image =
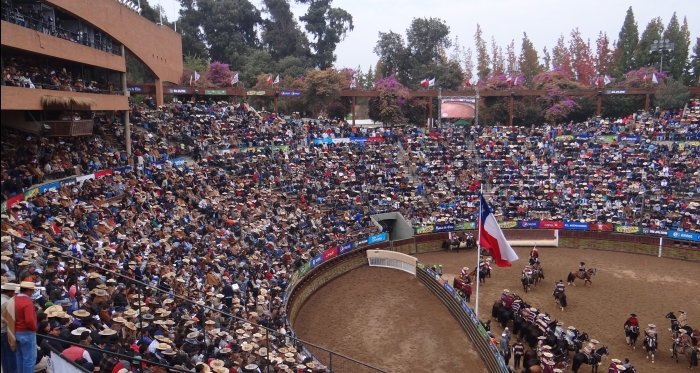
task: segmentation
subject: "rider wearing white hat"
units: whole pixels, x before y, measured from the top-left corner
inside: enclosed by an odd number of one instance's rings
[[[590,358],[595,350],[596,346],[599,342],[595,339],[591,339],[587,346],[581,351],[583,353]]]
[[[686,326],[687,324],[687,315],[685,311],[681,310],[679,310],[680,315],[679,316],[677,320],[679,328],[682,328]]]

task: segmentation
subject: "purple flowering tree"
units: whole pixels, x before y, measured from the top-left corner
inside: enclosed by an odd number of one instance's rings
[[[651,66],[652,67],[643,67],[637,70],[634,69],[624,74],[624,78],[617,85],[622,88],[651,88],[657,86],[663,86],[667,78],[666,74],[662,72],[658,72],[655,67]],[[655,73],[658,83],[653,83],[653,77]]]
[[[225,64],[217,61],[212,62],[207,69],[206,76],[207,80],[208,80],[217,87],[231,86],[231,81],[233,74],[233,72],[229,70],[229,64]]]
[[[565,118],[576,109],[577,105],[565,92],[565,90],[582,88],[581,84],[575,81],[561,68],[555,67],[553,70],[541,73],[533,77],[533,83],[534,89],[545,91],[545,94],[537,98],[542,114],[546,120],[554,123],[558,120]]]
[[[407,120],[402,107],[409,102],[409,94],[407,89],[392,76],[383,78],[376,82],[374,89],[380,92],[379,97],[372,97],[369,101],[369,115],[372,120],[381,122],[390,126],[406,122]]]
[[[508,76],[500,74],[488,74],[487,76],[479,80],[477,84],[480,90],[484,91],[505,90],[511,89],[514,90],[519,90],[528,89],[523,85],[524,79],[520,77],[511,78],[511,81],[508,80]],[[517,80],[517,84],[513,79]]]

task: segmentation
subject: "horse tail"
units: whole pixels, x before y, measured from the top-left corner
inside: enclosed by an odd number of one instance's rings
[[[571,283],[570,282],[574,281],[574,278],[573,273],[570,272],[567,278],[567,282]]]
[[[691,366],[698,366],[698,360],[697,351],[694,349],[692,349],[691,356]]]
[[[562,292],[559,296],[560,303],[562,307],[567,307],[567,299],[565,294],[563,293]]]

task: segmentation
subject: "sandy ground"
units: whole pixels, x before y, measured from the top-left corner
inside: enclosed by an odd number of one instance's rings
[[[522,296],[526,302],[550,314],[552,318],[563,321],[566,326],[573,325],[610,348],[610,356],[604,356],[601,371],[606,370],[611,358],[629,359],[639,372],[679,372],[688,371],[684,361],[678,364],[670,356],[671,335],[668,329],[671,323],[665,317],[666,313],[684,310],[688,313],[688,325],[700,329],[700,264],[672,259],[608,251],[555,248],[538,248],[546,279],[538,286],[525,295],[520,284],[520,274],[526,263],[529,248],[515,248],[521,259],[508,268],[494,268],[492,275],[480,289],[479,317],[483,320],[489,319],[492,305],[506,288]],[[659,347],[654,365],[647,359],[639,341],[636,350],[626,345],[623,324],[630,313],[636,313],[642,326],[652,323],[657,325],[659,331]],[[442,264],[445,279],[450,281],[465,266],[474,269],[476,262],[476,251],[458,253],[452,252],[437,252],[418,255],[418,260],[428,265]],[[555,282],[560,279],[565,281],[568,273],[578,268],[579,261],[585,261],[587,268],[597,267],[597,275],[593,277],[593,287],[584,287],[582,280],[576,280],[576,286],[566,286],[568,306],[564,312],[555,306],[551,295]],[[492,330],[500,334],[501,329],[494,320]],[[585,366],[579,372],[587,373],[591,367]],[[472,308],[475,303],[474,294],[471,300]]]
[[[302,308],[293,328],[300,338],[391,372],[425,372],[442,373],[465,372],[486,372],[485,365],[474,349],[466,334],[442,302],[412,275],[393,269],[370,267],[361,267],[334,280],[312,295]],[[338,369],[335,365],[334,370],[344,373],[353,372]]]

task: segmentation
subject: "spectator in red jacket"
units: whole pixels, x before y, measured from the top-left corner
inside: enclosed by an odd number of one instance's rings
[[[16,340],[15,355],[17,363],[17,373],[33,373],[36,362],[37,354],[36,333],[38,328],[36,310],[31,296],[35,289],[35,283],[23,281],[20,285],[20,292],[15,297],[14,308],[15,306],[15,332]]]

